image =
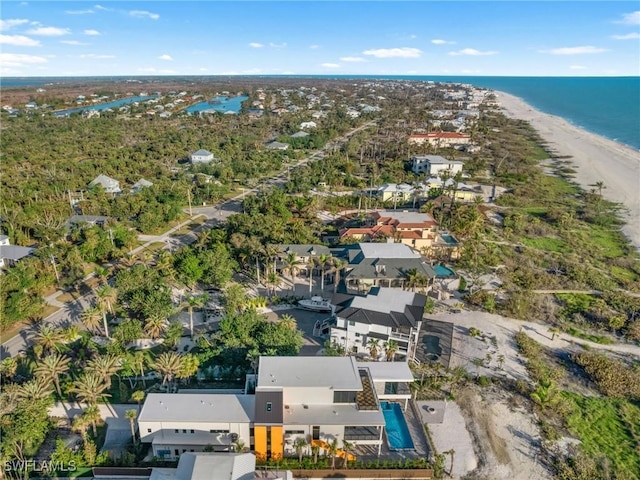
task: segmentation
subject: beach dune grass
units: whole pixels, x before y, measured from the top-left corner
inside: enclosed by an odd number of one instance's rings
[[[602,455],[606,456],[614,470],[619,473],[615,478],[636,478],[640,469],[640,452],[636,448],[640,434],[640,407],[629,401],[620,399],[586,397],[564,391],[563,395],[570,401],[572,409],[567,418],[567,423],[571,432],[581,440],[584,451],[588,454],[595,456]]]
[[[571,252],[571,248],[562,240],[557,238],[549,237],[528,238],[526,237],[522,239],[522,243],[527,246],[541,250],[560,253],[567,253]]]

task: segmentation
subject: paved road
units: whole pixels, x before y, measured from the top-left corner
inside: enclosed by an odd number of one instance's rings
[[[263,180],[254,188],[243,190],[241,194],[218,205],[192,208],[191,212],[193,217],[159,236],[141,236],[144,244],[132,250],[131,254],[136,254],[156,242],[165,242],[167,250],[176,250],[181,247],[195,242],[200,231],[225,222],[229,216],[242,211],[242,201],[245,196],[254,194],[264,186],[282,186],[286,183],[289,171],[302,166],[310,162],[320,160],[324,157],[324,153],[335,148],[358,132],[374,125],[377,121],[371,121],[330,142],[319,150],[289,167],[288,171]],[[88,294],[75,301],[64,305],[61,309],[43,320],[43,323],[56,327],[63,327],[73,324],[81,325],[80,316],[82,312],[91,302],[94,294]],[[31,326],[5,342],[0,346],[0,358],[4,358],[17,355],[33,343],[36,331],[35,326]],[[186,234],[178,236],[172,236],[178,231],[188,225],[195,219],[201,216],[206,217],[206,221]],[[56,297],[63,292],[56,292],[52,298]],[[57,305],[54,300],[52,304]]]

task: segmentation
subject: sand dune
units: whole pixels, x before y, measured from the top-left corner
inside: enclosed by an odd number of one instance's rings
[[[635,246],[640,248],[640,152],[600,136],[585,131],[571,124],[559,117],[540,112],[529,105],[519,98],[502,92],[495,92],[496,98],[508,116],[529,121],[554,152],[561,156],[570,156],[576,170],[575,181],[585,189],[590,189],[598,181],[604,182],[603,196],[609,200],[623,204],[626,208],[624,232]]]

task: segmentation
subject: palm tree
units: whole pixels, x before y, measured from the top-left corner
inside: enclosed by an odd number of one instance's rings
[[[272,288],[270,288],[270,292],[271,296],[276,294],[276,289],[281,283],[281,278],[277,273],[272,271],[273,272],[269,272],[266,276],[265,283]]]
[[[193,315],[194,307],[200,307],[205,306],[210,297],[205,293],[200,295],[192,296],[188,296],[183,303],[188,309],[189,314],[190,318],[190,332],[191,338],[193,338],[194,330]]]
[[[332,257],[332,270],[334,273],[334,293],[337,291],[338,283],[339,285],[341,272],[348,264],[346,260],[336,257]]]
[[[344,460],[343,467],[344,469],[348,469],[348,458],[350,454],[350,450],[354,447],[353,443],[343,439],[342,443],[343,443],[342,449],[344,453]]]
[[[378,339],[374,338],[369,338],[366,344],[370,355],[374,361],[377,361],[379,354],[379,347],[380,347]]]
[[[66,373],[69,369],[70,358],[64,356],[58,353],[55,353],[44,358],[40,364],[35,368],[35,375],[46,380],[52,380],[61,399],[62,395],[59,380],[60,375]]]
[[[62,340],[61,332],[57,329],[55,329],[50,326],[45,324],[40,329],[36,335],[35,342],[36,344],[41,345],[43,349],[43,353],[48,353],[52,351],[56,348],[58,343]]]
[[[78,415],[74,419],[72,426],[72,431],[80,433],[84,445],[87,441],[87,428],[90,423],[85,416]]]
[[[338,444],[337,439],[334,438],[332,442],[328,444],[328,452],[331,457],[331,468],[335,470],[336,457],[338,449]]]
[[[102,316],[103,320],[103,325],[106,338],[110,338],[109,334],[107,318],[107,312],[112,312],[112,303],[117,298],[115,290],[111,287],[107,285],[102,287],[95,291],[97,299],[97,306]]]
[[[144,372],[146,357],[145,352],[141,350],[136,350],[138,351],[133,352],[131,356],[131,361],[134,366],[134,373],[136,370],[137,367],[143,380],[143,385],[146,387],[145,373]]]
[[[320,448],[320,446],[316,443],[312,442],[311,445],[311,452],[313,457],[313,461],[315,465],[316,463],[317,465]]]
[[[324,280],[326,271],[326,267],[329,263],[331,261],[332,257],[331,255],[323,254],[322,254],[317,258],[316,262],[319,267],[320,267],[321,273],[321,292],[324,292]]]
[[[103,392],[107,389],[106,385],[100,376],[92,372],[86,372],[78,379],[74,381],[73,386],[70,390],[70,392],[75,393],[78,398],[90,405],[95,405],[99,397],[111,395]]]
[[[81,320],[83,324],[89,331],[93,332],[97,332],[102,318],[102,313],[97,306],[91,306],[83,311],[81,315]]]
[[[126,411],[125,416],[130,421],[130,425],[133,443],[135,444],[136,440],[135,429],[135,421],[137,417],[138,413],[136,409],[131,409]]]
[[[233,451],[237,453],[243,453],[247,451],[248,450],[245,443],[239,438],[234,442],[233,443]]]
[[[18,363],[16,357],[7,357],[0,362],[0,379],[7,381],[10,381],[15,375],[17,371]]]
[[[297,438],[293,444],[293,446],[298,456],[300,466],[302,463],[302,459],[304,451],[307,445],[307,441],[303,438]]]
[[[101,418],[99,407],[95,404],[91,404],[84,410],[82,416],[87,423],[91,423],[94,437],[98,436],[97,435],[97,423]]]
[[[42,378],[37,378],[21,385],[17,392],[19,400],[31,400],[36,401],[43,400],[49,397],[52,393],[51,384]]]
[[[159,338],[163,333],[166,327],[166,320],[157,316],[153,316],[145,320],[144,332],[148,335],[153,339]]]
[[[138,410],[140,410],[141,403],[144,399],[146,395],[144,391],[140,390],[139,390],[132,392],[132,399],[138,403]]]
[[[100,377],[105,382],[107,391],[111,386],[111,377],[121,369],[121,359],[114,355],[101,355],[92,359],[88,362],[87,371],[94,373]]]
[[[110,273],[108,268],[100,266],[99,266],[95,268],[94,273],[97,278],[102,285],[107,285],[107,281],[109,273]]]
[[[285,265],[283,271],[289,272],[291,279],[292,289],[292,293],[295,293],[295,278],[296,274],[301,267],[303,263],[298,257],[295,252],[290,252],[284,260]]]
[[[389,362],[393,361],[394,357],[398,350],[399,346],[397,342],[395,340],[389,339],[388,341],[384,342],[383,347],[385,351],[386,359]]]
[[[288,328],[295,331],[297,328],[297,322],[295,318],[291,315],[289,314],[283,314],[280,318],[279,323]]]
[[[211,239],[211,234],[210,230],[205,230],[203,231],[197,235],[197,239],[195,245],[195,247],[199,250],[203,250],[205,246],[206,246],[210,243]]]
[[[307,268],[309,273],[309,294],[310,296],[312,292],[313,276],[313,272],[315,268],[316,264],[316,259],[312,256],[310,256],[308,261],[306,265]]]
[[[182,367],[182,359],[180,355],[174,352],[164,352],[158,356],[153,365],[156,370],[163,376],[163,380],[162,385],[172,381],[180,371]]]

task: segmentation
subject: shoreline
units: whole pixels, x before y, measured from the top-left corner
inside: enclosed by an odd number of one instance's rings
[[[596,182],[603,181],[605,186],[602,193],[604,199],[624,205],[626,211],[621,216],[624,223],[622,231],[636,248],[640,248],[640,153],[631,147],[587,131],[572,124],[560,117],[539,111],[520,98],[502,91],[493,91],[497,101],[506,116],[528,121],[548,146],[556,155],[565,157],[575,167],[576,173],[573,179],[583,190],[590,190]]]

